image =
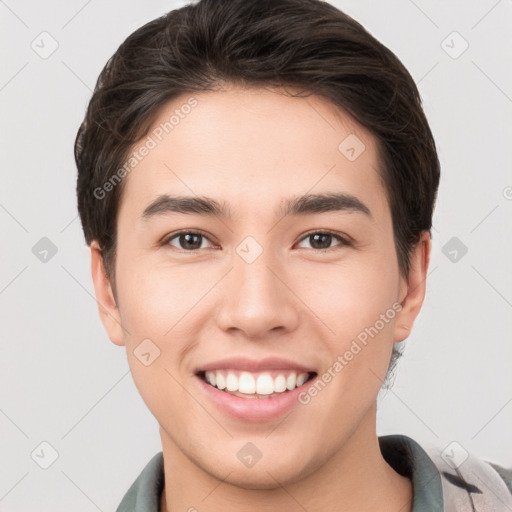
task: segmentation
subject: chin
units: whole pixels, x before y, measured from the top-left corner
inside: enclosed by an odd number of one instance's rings
[[[288,455],[289,460],[283,461],[282,458],[279,462],[275,459],[260,460],[252,467],[245,467],[244,464],[236,460],[235,465],[228,465],[224,464],[220,471],[218,464],[214,468],[203,465],[203,469],[215,478],[223,482],[243,489],[252,490],[265,490],[280,489],[284,486],[296,483],[315,470],[312,466],[309,472],[306,467],[297,467],[297,457]]]
[[[300,476],[295,469],[289,468],[288,472],[282,470],[277,471],[272,466],[267,469],[261,468],[258,470],[254,468],[233,471],[226,479],[222,474],[217,476],[220,480],[237,487],[248,490],[267,490],[280,489],[284,486],[292,484],[300,480]]]

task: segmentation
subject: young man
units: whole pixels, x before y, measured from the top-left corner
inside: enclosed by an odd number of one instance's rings
[[[406,339],[422,306],[430,252],[430,227],[439,179],[439,164],[435,146],[414,81],[398,59],[355,21],[327,3],[316,0],[231,1],[201,0],[148,23],[127,38],[102,71],[76,141],[78,206],[87,243],[91,246],[92,273],[101,319],[112,343],[125,346],[133,378],[146,404],[159,423],[163,451],[154,456],[123,499],[117,511],[359,511],[498,510],[512,505],[505,471],[471,457],[457,465],[404,436],[376,436],[376,396],[396,361],[395,343]]]

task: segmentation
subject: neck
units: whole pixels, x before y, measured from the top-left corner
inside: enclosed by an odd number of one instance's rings
[[[191,511],[198,510],[212,512],[230,511],[243,512],[255,511],[270,512],[281,509],[293,512],[318,512],[322,511],[367,512],[378,510],[382,512],[412,512],[413,491],[411,481],[394,471],[382,457],[375,429],[376,421],[376,406],[373,406],[352,435],[341,448],[308,476],[284,485],[278,481],[273,489],[247,489],[229,483],[229,474],[223,481],[205,471],[186,456],[164,431],[160,428],[164,458],[165,488],[161,497],[160,512]]]

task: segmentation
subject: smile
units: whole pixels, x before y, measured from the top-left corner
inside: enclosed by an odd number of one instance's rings
[[[251,372],[232,369],[221,369],[202,372],[198,374],[205,382],[219,390],[226,392],[239,397],[251,399],[260,398],[272,398],[293,390],[301,386],[316,374],[313,372],[301,372],[288,369],[282,370],[273,370],[257,372]]]

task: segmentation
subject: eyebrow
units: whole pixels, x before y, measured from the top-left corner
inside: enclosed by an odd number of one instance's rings
[[[308,194],[286,200],[280,210],[281,216],[305,215],[319,213],[341,211],[361,213],[372,218],[370,210],[365,204],[356,197],[350,194],[340,193],[325,193],[323,194]],[[191,196],[170,196],[166,194],[157,197],[150,205],[146,207],[141,217],[145,221],[153,217],[170,213],[189,214],[195,214],[207,216],[216,216],[224,218],[233,218],[232,211],[225,202],[221,203],[209,197]]]

